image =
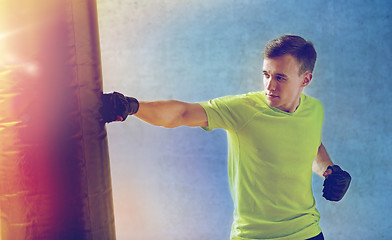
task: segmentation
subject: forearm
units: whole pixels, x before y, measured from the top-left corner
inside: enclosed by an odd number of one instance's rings
[[[334,164],[330,158],[323,144],[321,142],[321,146],[320,144],[317,155],[313,163],[313,167],[312,168],[315,173],[323,177],[326,170],[327,170],[328,166],[333,166]]]
[[[185,110],[184,103],[174,100],[169,100],[167,101],[157,101],[149,102],[145,101],[139,102],[139,108],[138,112],[133,116],[135,116],[153,125],[167,127],[173,127],[177,126],[181,116]]]
[[[153,125],[165,127],[170,128],[181,126],[207,126],[207,118],[203,109],[199,104],[186,103],[184,102],[173,100],[169,100],[167,101],[140,102],[139,109],[135,116]]]

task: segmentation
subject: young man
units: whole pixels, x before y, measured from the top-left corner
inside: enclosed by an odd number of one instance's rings
[[[188,103],[172,100],[167,101],[139,102],[135,98],[126,97],[119,93],[104,94],[102,114],[105,122],[125,120],[128,114],[133,114],[137,117],[151,124],[170,128],[181,126],[201,127],[208,131],[217,128],[221,128],[227,130],[229,156],[228,161],[229,185],[234,205],[234,212],[231,239],[299,239],[324,239],[319,226],[320,217],[312,191],[312,170],[325,178],[323,197],[332,201],[339,201],[347,191],[351,178],[349,174],[332,163],[321,141],[321,132],[324,115],[322,104],[317,100],[303,94],[303,89],[310,83],[316,58],[316,53],[312,44],[298,36],[286,35],[268,42],[264,50],[264,59],[263,70],[265,91],[232,96],[227,96],[200,103]]]

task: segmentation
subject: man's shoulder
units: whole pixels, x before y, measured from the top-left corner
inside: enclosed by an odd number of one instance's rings
[[[245,94],[242,95],[245,97],[251,99],[257,100],[261,100],[265,95],[264,95],[264,91],[256,91],[254,92],[249,92]]]
[[[249,92],[243,94],[233,95],[222,97],[221,100],[226,104],[230,106],[235,106],[239,107],[244,106],[248,106],[261,105],[259,104],[265,102],[265,97],[263,101],[263,96],[264,96],[263,92]]]
[[[304,93],[302,93],[301,97],[304,101],[306,104],[311,105],[318,107],[321,107],[322,109],[323,106],[321,102],[321,101],[314,97],[308,95]]]
[[[234,100],[240,102],[245,102],[243,103],[250,102],[256,102],[263,101],[263,99],[264,93],[261,91],[250,92],[242,94],[227,96],[225,97],[229,100]],[[265,100],[265,97],[264,98]]]
[[[319,116],[323,121],[324,117],[324,109],[323,105],[321,101],[315,98],[308,95],[302,94],[301,97],[301,101],[302,99],[304,103],[301,110],[301,114],[309,114],[312,116]]]
[[[251,101],[260,101],[262,98],[262,92],[248,92],[248,93],[233,95],[227,95],[215,98],[209,101],[211,101],[225,103],[229,104],[238,103],[245,103]]]

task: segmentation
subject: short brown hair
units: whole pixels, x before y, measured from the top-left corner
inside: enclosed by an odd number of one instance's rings
[[[271,58],[280,57],[284,55],[289,54],[296,58],[300,66],[299,75],[307,71],[312,73],[316,62],[317,54],[312,43],[299,36],[293,35],[285,35],[278,38],[272,40],[267,43],[264,49],[263,56],[265,58]]]

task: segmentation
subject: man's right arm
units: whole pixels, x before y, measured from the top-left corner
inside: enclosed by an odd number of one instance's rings
[[[200,127],[208,127],[208,119],[206,113],[204,109],[200,104],[196,103],[188,103],[175,100],[169,100],[165,101],[139,102],[139,109],[135,116],[153,125],[160,126],[168,128],[172,128],[181,126]]]
[[[102,106],[100,110],[103,122],[108,123],[114,121],[125,121],[128,115],[133,115],[151,124],[168,128],[172,128],[181,126],[200,127],[208,127],[208,120],[207,115],[203,107],[197,103],[188,103],[175,100],[143,102],[140,102],[135,98],[124,96],[123,94],[116,92],[112,92],[114,93],[102,94]]]

